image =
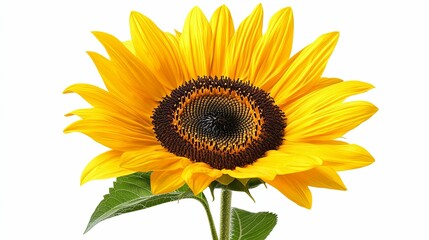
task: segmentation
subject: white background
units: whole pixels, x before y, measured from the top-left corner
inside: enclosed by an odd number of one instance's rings
[[[11,0],[1,1],[0,64],[0,110],[0,240],[29,239],[93,239],[211,239],[203,208],[191,200],[171,203],[114,218],[101,223],[85,235],[81,235],[91,214],[111,184],[113,180],[95,181],[79,187],[80,173],[90,159],[103,151],[103,147],[81,134],[63,135],[62,129],[74,120],[63,116],[67,112],[88,105],[76,95],[61,95],[63,89],[74,83],[83,82],[102,86],[101,79],[85,51],[89,50],[103,52],[101,46],[89,32],[95,30],[110,32],[122,40],[129,39],[128,20],[130,11],[136,10],[148,16],[165,31],[181,30],[187,13],[196,4],[210,17],[214,10],[224,2],[230,7],[236,26],[257,5],[257,1],[124,1],[83,1]],[[372,166],[340,174],[349,190],[345,192],[321,189],[313,189],[313,210],[307,210],[297,206],[271,187],[261,187],[252,191],[257,203],[252,202],[244,193],[233,193],[233,205],[251,211],[271,211],[278,214],[278,224],[268,239],[429,239],[428,174],[429,159],[428,154],[428,74],[429,64],[428,9],[423,1],[263,1],[265,24],[280,7],[292,6],[295,18],[294,53],[321,34],[330,31],[341,31],[341,37],[324,76],[364,80],[375,85],[376,89],[357,98],[373,101],[380,109],[375,116],[346,136],[347,141],[364,145],[377,160]],[[211,205],[217,223],[220,192],[216,192],[217,199]]]

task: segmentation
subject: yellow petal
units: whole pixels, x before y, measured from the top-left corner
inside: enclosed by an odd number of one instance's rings
[[[310,186],[322,188],[334,189],[339,190],[346,190],[346,188],[340,177],[335,170],[329,167],[321,166],[306,171],[293,174],[294,176],[298,178],[303,182]]]
[[[116,64],[103,56],[97,53],[93,52],[87,52],[91,58],[95,65],[106,87],[109,92],[111,97],[114,96],[117,101],[123,102],[127,102],[122,105],[127,105],[127,109],[137,109],[137,112],[151,113],[156,103],[153,99],[153,97],[147,98],[147,96],[143,94],[135,87],[135,83],[130,82],[126,75],[118,71]],[[143,101],[146,104],[142,104]]]
[[[133,92],[143,97],[147,101],[151,101],[151,103],[158,101],[166,95],[167,91],[162,82],[158,80],[156,72],[154,72],[125,47],[124,44],[113,36],[102,32],[94,32],[94,34],[107,51],[111,61],[114,65],[121,80],[119,81],[115,81],[115,84],[125,84]]]
[[[157,72],[157,77],[162,79],[163,83],[167,85],[167,88],[171,90],[176,88],[178,83],[183,81],[183,72],[180,65],[180,56],[177,47],[172,43],[167,35],[163,32],[147,17],[137,12],[132,12],[130,16],[130,24],[132,41],[135,48],[136,54],[147,66],[149,66]]]
[[[313,84],[309,91],[309,92],[313,92],[313,91],[327,87],[334,84],[342,82],[344,80],[337,78],[329,78],[323,77],[318,80],[318,81]]]
[[[99,179],[104,179],[123,176],[133,173],[133,171],[120,167],[121,159],[120,161],[122,152],[118,151],[108,151],[102,154],[101,154],[88,163],[82,173],[80,181],[82,185],[89,181]]]
[[[115,67],[114,63],[113,63],[108,59],[101,55],[95,52],[90,52],[89,50],[88,54],[94,63],[108,91],[124,97],[129,95],[131,87],[127,86],[126,80],[122,85],[120,79],[118,72]]]
[[[213,181],[222,176],[221,171],[212,168],[205,163],[199,162],[198,163],[194,163],[187,166],[182,173],[182,177],[188,185],[195,195],[199,194],[209,186]]]
[[[251,68],[249,80],[253,82],[253,84],[267,91],[269,91],[287,69],[286,65],[287,65],[292,47],[293,37],[293,16],[291,8],[284,8],[276,13],[270,20],[267,31],[259,40],[252,55]]]
[[[168,171],[159,171],[152,172],[150,179],[151,183],[151,192],[154,194],[159,194],[168,193],[176,190],[182,186],[185,182],[182,178],[181,176],[183,171],[183,169],[176,169],[178,170]]]
[[[213,52],[212,57],[211,76],[221,76],[224,71],[225,60],[226,50],[229,43],[234,33],[234,28],[233,21],[228,8],[224,5],[216,10],[212,16],[210,23],[213,35],[212,42],[213,42],[212,46]]]
[[[360,146],[355,144],[334,143],[332,144],[308,144],[303,143],[299,144],[288,144],[280,147],[278,151],[293,152],[300,152],[304,151],[309,154],[319,156],[323,161],[323,165],[331,168],[337,171],[354,169],[362,167],[369,165],[374,162],[374,159],[369,152]]]
[[[175,31],[175,35],[176,39],[180,39],[182,33],[176,30]]]
[[[321,36],[314,42],[302,50],[296,58],[291,60],[292,61],[286,72],[274,86],[271,91],[271,95],[279,106],[283,107],[287,106],[288,102],[300,96],[305,95],[320,78],[327,64],[329,58],[337,42],[339,36],[339,32],[333,32]]]
[[[251,58],[256,44],[260,38],[262,34],[263,12],[262,6],[260,3],[253,11],[239,26],[237,30],[233,36],[229,45],[228,45],[226,57],[225,75],[233,79],[237,79],[248,80],[250,67]]]
[[[211,52],[212,32],[210,24],[202,12],[198,7],[194,7],[187,16],[182,33],[180,37],[179,44],[182,57],[187,73],[186,79],[195,79],[199,76],[206,76],[210,74],[211,62]]]
[[[307,185],[298,179],[292,176],[288,175],[279,175],[273,180],[265,179],[261,179],[274,187],[278,190],[284,195],[288,198],[293,201],[297,204],[308,209],[310,209],[312,205],[312,195]]]
[[[89,108],[85,109],[81,109],[75,110],[65,115],[70,116],[75,115],[81,117],[82,119],[103,120],[122,125],[128,129],[138,132],[144,132],[145,135],[154,135],[153,131],[153,127],[150,120],[150,116],[145,116],[144,120],[141,118],[137,118],[134,116],[130,116],[125,113],[120,113],[113,111],[109,109],[97,108]]]
[[[101,119],[82,119],[84,120],[79,120],[69,125],[64,131],[65,133],[76,132],[80,132],[90,137],[94,140],[105,146],[114,150],[125,151],[130,151],[139,149],[144,146],[159,145],[156,139],[151,135],[146,133],[143,128],[142,131],[136,131],[128,129],[126,125],[122,124],[120,121],[116,122],[109,121]]]
[[[258,159],[254,164],[253,162],[253,167],[257,167],[262,168],[271,169],[275,170],[276,174],[280,175],[294,173],[304,171],[313,168],[317,166],[322,165],[322,160],[316,156],[307,154],[306,152],[296,153],[282,152],[275,150],[271,150],[266,153],[265,157]]]
[[[332,140],[341,137],[347,132],[361,124],[373,115],[378,109],[371,103],[363,101],[356,101],[352,102],[348,102],[331,106],[310,114],[307,114],[300,118],[289,122],[286,129],[287,135],[287,139],[290,141],[317,141]]]
[[[75,93],[79,94],[82,98],[94,107],[107,110],[118,113],[122,115],[126,116],[132,119],[139,119],[139,121],[146,123],[151,120],[147,117],[152,115],[152,109],[141,107],[137,107],[131,106],[132,100],[128,98],[126,102],[117,96],[98,87],[88,84],[74,84],[65,89],[63,93]],[[145,105],[140,102],[139,100],[139,105],[141,106]]]
[[[167,151],[159,145],[149,147],[145,147],[139,150],[135,151],[130,151],[123,154],[122,159],[122,167],[133,170],[142,172],[157,171],[168,171],[183,168],[192,163],[189,159],[182,157],[177,156]]]
[[[120,109],[121,106],[116,106],[114,99],[115,98],[112,98],[108,92],[98,87],[88,84],[73,84],[64,90],[63,93],[67,94],[70,93],[75,93],[79,94],[82,98],[94,107],[107,108],[111,106],[115,108]]]
[[[347,98],[353,95],[359,94],[367,91],[373,88],[371,84],[363,82],[357,81],[348,81],[335,84],[329,86],[315,91],[309,94],[304,96],[290,104],[284,109],[286,115],[291,123],[296,119],[300,119],[306,115],[312,114],[323,109],[342,102]]]
[[[123,43],[126,48],[135,55],[136,55],[136,50],[132,41],[130,40],[126,41],[123,42]]]
[[[235,178],[255,178],[268,179],[273,180],[276,175],[280,175],[294,173],[298,172],[305,171],[314,167],[322,165],[322,160],[316,156],[309,155],[304,152],[298,153],[287,153],[274,150],[266,152],[266,156],[259,159],[255,162],[244,167],[237,167],[233,170],[224,169],[221,173],[227,174]]]

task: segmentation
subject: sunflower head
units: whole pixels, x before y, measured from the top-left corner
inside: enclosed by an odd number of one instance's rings
[[[133,11],[130,18],[131,41],[123,42],[108,34],[100,32],[93,33],[108,52],[108,58],[93,52],[88,52],[103,79],[106,89],[86,84],[75,84],[66,89],[65,93],[76,92],[91,104],[91,108],[75,110],[71,114],[82,118],[67,127],[64,132],[82,132],[110,149],[93,159],[84,170],[81,179],[82,184],[91,180],[123,176],[135,172],[151,172],[151,187],[154,194],[172,192],[187,183],[196,195],[208,187],[226,186],[231,189],[245,191],[264,182],[270,184],[299,205],[310,208],[312,200],[309,186],[344,190],[345,186],[336,172],[365,166],[373,162],[372,156],[362,147],[336,140],[373,115],[378,109],[370,103],[363,101],[344,101],[350,96],[364,92],[372,88],[370,84],[358,81],[346,81],[336,78],[323,78],[322,74],[339,36],[338,32],[326,33],[291,57],[293,33],[293,16],[290,8],[281,9],[271,18],[266,32],[262,32],[263,9],[259,4],[252,13],[235,28],[227,6],[222,6],[215,11],[209,21],[197,6],[188,14],[182,31],[174,34],[162,31],[148,17]]]

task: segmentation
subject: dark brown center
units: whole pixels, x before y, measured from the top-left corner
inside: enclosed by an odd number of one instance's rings
[[[162,145],[170,152],[190,159],[195,162],[204,162],[217,169],[233,169],[251,164],[264,155],[266,151],[276,149],[282,144],[286,123],[285,115],[265,91],[248,83],[223,77],[219,78],[203,77],[189,81],[174,90],[160,102],[159,106],[155,109],[152,117],[155,135]]]

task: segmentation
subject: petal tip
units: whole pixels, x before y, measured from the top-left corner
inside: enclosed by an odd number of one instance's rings
[[[340,32],[338,31],[334,31],[329,34],[332,35],[332,37],[334,37],[338,38],[340,36]]]
[[[133,10],[133,11],[130,12],[130,17],[134,17],[142,14],[138,12]]]
[[[282,9],[278,12],[281,12],[286,15],[290,15],[289,16],[293,15],[293,11],[291,7],[286,7]]]
[[[293,201],[300,206],[305,208],[309,210],[311,210],[312,206],[312,199],[311,194],[310,192],[310,196],[306,197],[308,198],[300,199],[300,201]]]
[[[375,87],[373,84],[365,82],[363,82],[366,87],[368,90],[376,88]]]
[[[107,33],[99,31],[94,31],[90,32],[100,41],[103,39],[108,39],[113,37],[113,36]]]
[[[330,35],[335,42],[338,41],[338,40],[340,36],[340,32],[338,31],[333,31],[335,32],[331,32]]]
[[[89,180],[86,175],[82,174],[80,180],[80,186],[82,186],[88,182]]]
[[[67,87],[66,89],[64,89],[62,93],[65,94],[73,93],[72,89],[71,91],[71,86]]]
[[[141,13],[136,11],[131,11],[129,18],[131,24],[136,24],[140,21],[145,20],[147,20],[147,17]]]
[[[91,33],[95,36],[101,35],[103,33],[99,31],[91,31]]]
[[[199,8],[201,7],[195,6],[191,9],[190,13],[202,13],[202,10]]]
[[[326,33],[320,36],[320,39],[323,39],[325,41],[332,42],[336,43],[338,41],[340,34],[340,32],[338,31],[334,31],[332,32]]]
[[[379,109],[378,107],[373,104],[369,102],[367,102],[367,109],[369,113],[371,116],[375,114]]]
[[[262,14],[263,12],[263,7],[261,3],[260,3],[255,7],[254,12],[258,14]]]
[[[223,14],[227,13],[228,15],[229,13],[229,8],[224,4],[220,6],[215,12],[215,13],[217,12]]]
[[[82,120],[79,120],[79,121],[71,123],[71,124],[66,127],[63,131],[63,133],[68,134],[66,133],[71,133],[76,131],[75,126],[76,123]]]

